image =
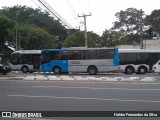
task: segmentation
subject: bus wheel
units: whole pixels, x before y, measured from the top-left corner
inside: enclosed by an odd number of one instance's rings
[[[3,72],[3,75],[6,75],[7,73],[8,72]]]
[[[98,72],[96,67],[94,66],[90,66],[88,69],[88,73],[91,75],[96,75],[97,73]]]
[[[141,74],[146,74],[147,72],[147,68],[143,66],[142,66],[138,68],[138,73]]]
[[[61,72],[61,71],[60,67],[56,66],[58,67],[54,67],[53,70],[54,74],[60,74]]]
[[[126,74],[130,74],[134,73],[134,68],[132,66],[128,66],[127,68],[126,66],[125,73]]]
[[[27,73],[28,71],[28,67],[27,66],[23,66],[21,69],[21,70],[23,73]]]

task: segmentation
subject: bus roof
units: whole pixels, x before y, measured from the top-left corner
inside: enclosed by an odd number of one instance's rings
[[[160,53],[160,50],[156,50],[144,49],[118,49],[119,53]]]
[[[11,54],[13,54],[17,53],[24,54],[41,54],[41,50],[19,50],[21,51],[16,51]]]
[[[108,47],[100,48],[93,48],[79,47],[70,47],[72,48],[68,48],[56,49],[44,49],[41,51],[46,51],[44,52],[49,51],[59,51],[72,50],[98,50],[103,49],[101,50],[108,49],[119,49],[117,48],[106,48]]]

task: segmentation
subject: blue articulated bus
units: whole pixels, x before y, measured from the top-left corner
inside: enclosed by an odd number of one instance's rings
[[[119,63],[118,48],[64,48],[60,49],[43,49],[41,52],[41,72],[54,72],[54,74],[66,73],[71,72],[77,72],[81,73],[85,72],[90,74],[93,75],[97,74],[99,72],[106,72],[117,71],[119,67]]]

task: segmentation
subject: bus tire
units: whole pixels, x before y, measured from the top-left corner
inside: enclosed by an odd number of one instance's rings
[[[61,72],[61,68],[58,66],[54,67],[53,70],[54,74],[60,74]]]
[[[126,74],[131,74],[135,72],[134,68],[132,66],[128,66],[127,68],[126,66],[125,73]]]
[[[146,74],[147,72],[147,68],[144,66],[140,66],[138,69],[138,73],[141,74]]]
[[[7,72],[3,72],[3,75],[7,75]]]
[[[98,71],[96,67],[94,66],[89,66],[87,71],[89,71],[87,72],[91,75],[96,75]]]
[[[27,66],[23,66],[21,69],[21,70],[23,73],[27,73],[29,70]]]

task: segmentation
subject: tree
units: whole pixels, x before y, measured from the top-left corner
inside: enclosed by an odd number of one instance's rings
[[[88,38],[89,42],[88,40],[89,44],[89,47],[101,47],[101,37],[97,34],[92,32],[88,32]]]
[[[5,43],[7,38],[9,34],[9,30],[13,28],[14,26],[14,22],[8,18],[1,12],[0,13],[0,45],[1,45]]]
[[[123,38],[123,33],[122,32],[107,30],[106,29],[103,33],[102,37],[101,46],[104,47],[114,47],[119,44],[120,44],[121,40],[122,36]]]
[[[27,50],[34,49],[40,49],[55,48],[56,44],[55,46],[55,38],[48,33],[48,32],[41,28],[35,25],[27,24],[20,24],[18,30],[18,32],[20,36],[21,48],[24,49],[29,49]]]
[[[149,15],[147,16],[146,17],[145,22],[146,20],[146,25],[150,26],[147,28],[149,28],[147,32],[148,32],[148,34],[152,36],[152,37],[158,35],[160,35],[160,9],[158,10],[151,11],[153,12]]]
[[[84,32],[80,31],[73,33],[66,38],[62,45],[64,47],[84,47],[85,45]],[[88,37],[88,46],[91,47],[97,47],[99,45],[97,41],[97,40],[101,38],[96,34],[91,32],[89,32],[87,33]]]
[[[11,19],[12,19],[18,22],[18,23],[22,23],[33,24],[43,29],[48,32],[48,33],[56,38],[56,43],[58,47],[62,47],[62,43],[66,38],[68,35],[68,30],[63,26],[62,25],[59,21],[54,19],[54,18],[50,16],[48,12],[42,12],[41,9],[35,9],[24,6],[13,6],[15,7],[7,8],[9,7],[4,7],[1,11],[7,16]]]
[[[120,44],[126,44],[135,45],[140,44],[140,35],[136,34],[129,34],[123,37],[122,38]]]
[[[130,33],[134,34],[134,33],[138,34],[140,31],[140,24],[141,18],[144,14],[144,11],[138,10],[135,8],[129,8],[124,11],[122,9],[121,11],[116,13],[115,15],[118,20],[119,21],[114,22],[114,26],[113,29],[117,29],[126,33],[127,34],[132,34]]]

